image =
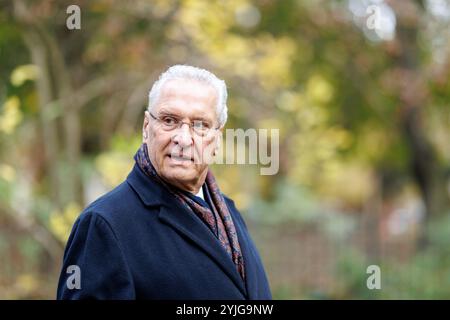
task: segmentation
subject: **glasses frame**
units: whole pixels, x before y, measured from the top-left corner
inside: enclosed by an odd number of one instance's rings
[[[208,129],[207,130],[204,134],[200,134],[194,130],[194,122],[186,122],[179,120],[179,122],[174,128],[169,130],[164,130],[167,131],[173,131],[173,130],[181,128],[183,124],[187,124],[192,132],[196,133],[195,134],[203,137],[206,136],[212,132],[212,130],[217,130],[220,128],[220,124],[217,128],[212,127]],[[162,124],[162,120],[154,115],[149,111],[150,116],[159,123]]]

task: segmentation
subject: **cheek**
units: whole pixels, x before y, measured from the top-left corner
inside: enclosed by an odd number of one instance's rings
[[[170,143],[170,137],[166,137],[160,134],[156,134],[152,132],[150,129],[149,136],[146,142],[148,146],[149,152],[150,157],[160,163],[164,160],[164,156],[166,152],[166,148]]]
[[[195,144],[195,145],[197,149],[202,150],[206,148],[210,143],[210,139],[198,139]]]
[[[152,144],[155,151],[160,152],[169,145],[171,140],[169,136],[162,134],[157,134],[153,132],[151,132],[148,141]]]
[[[212,155],[217,144],[214,137],[206,139],[205,139],[198,141],[197,145],[196,143],[197,148],[196,148],[199,155],[203,154],[203,156],[208,157],[212,156]]]

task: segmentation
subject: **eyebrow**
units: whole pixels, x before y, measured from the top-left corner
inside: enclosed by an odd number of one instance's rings
[[[159,114],[161,116],[168,116],[176,118],[181,118],[180,116],[170,112],[166,111],[160,111]]]
[[[194,116],[193,120],[199,120],[207,122],[212,122],[212,121],[206,118],[199,116],[195,117]]]
[[[170,116],[181,120],[182,116],[174,114],[174,113],[168,110],[163,109],[159,112],[161,116]],[[213,122],[211,120],[201,116],[196,116],[192,118],[189,119],[194,120],[199,120],[207,122]]]

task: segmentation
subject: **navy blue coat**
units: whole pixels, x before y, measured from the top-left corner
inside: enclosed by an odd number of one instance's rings
[[[248,232],[246,224],[231,199],[224,197],[235,225],[245,264],[246,279],[243,281],[231,259],[210,230],[197,216],[186,209],[162,187],[144,174],[136,164],[126,181],[88,206],[75,222],[65,249],[62,269],[58,285],[57,299],[248,299],[272,299],[267,278],[258,252]],[[80,269],[80,289],[74,288],[70,289],[66,282],[72,282],[70,265],[77,265]]]

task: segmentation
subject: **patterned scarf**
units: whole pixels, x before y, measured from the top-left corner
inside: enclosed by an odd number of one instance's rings
[[[197,203],[177,188],[167,183],[159,177],[150,160],[147,149],[146,143],[143,143],[134,157],[135,161],[145,174],[164,187],[188,209],[202,219],[216,236],[234,263],[243,280],[245,279],[244,262],[241,251],[235,227],[228,208],[211,171],[208,170],[205,182],[207,190],[211,199],[210,203],[212,210],[204,207]]]

